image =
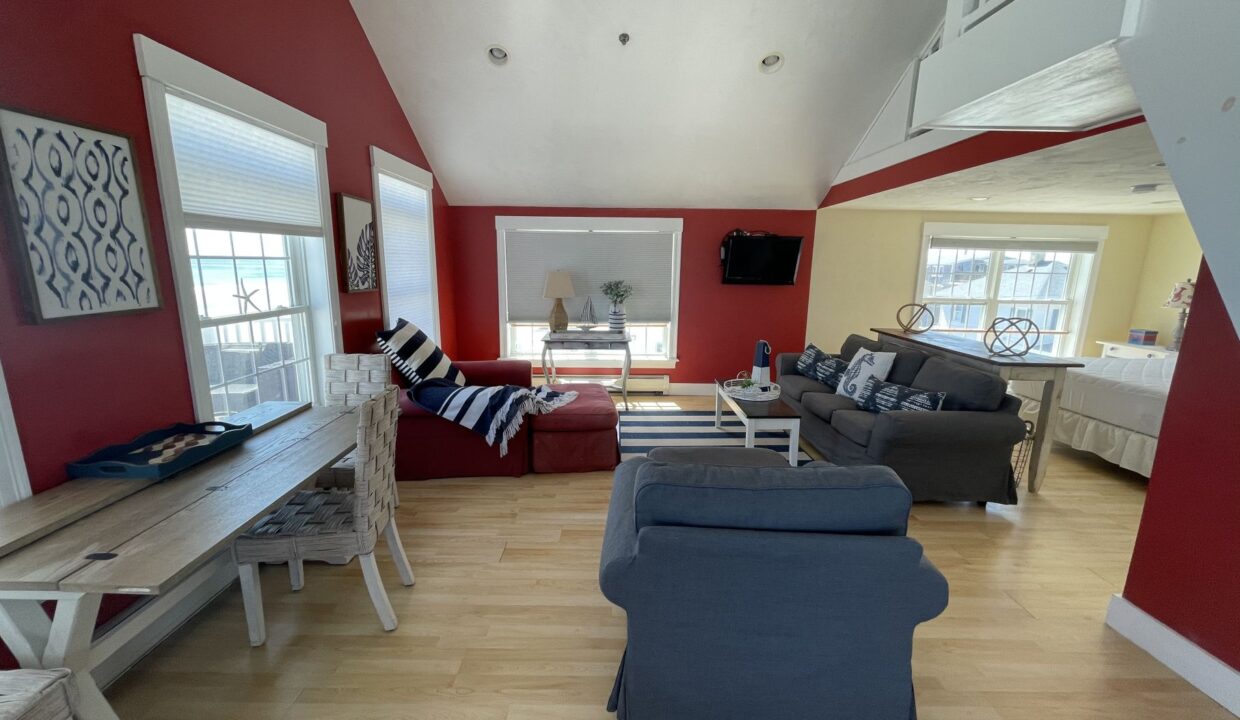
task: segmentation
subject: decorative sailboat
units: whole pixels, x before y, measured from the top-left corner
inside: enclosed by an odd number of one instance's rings
[[[577,326],[584,331],[588,331],[599,325],[594,310],[591,296],[587,296],[585,302],[584,306],[578,318]]]

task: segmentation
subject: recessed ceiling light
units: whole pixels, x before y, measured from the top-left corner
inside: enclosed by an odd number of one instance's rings
[[[488,47],[487,52],[488,59],[494,64],[499,65],[505,64],[509,60],[509,55],[506,49],[497,44]]]
[[[1151,167],[1158,168],[1165,168],[1166,166],[1166,162],[1164,161],[1160,161],[1151,164]]]
[[[1130,191],[1133,194],[1145,194],[1152,193],[1158,190],[1160,184],[1156,183],[1145,183],[1131,186]]]
[[[976,202],[980,202],[989,200],[991,198],[988,196],[976,196],[968,198]]]
[[[760,62],[760,70],[764,73],[770,74],[778,71],[782,66],[784,62],[784,58],[781,53],[775,52],[764,56]]]

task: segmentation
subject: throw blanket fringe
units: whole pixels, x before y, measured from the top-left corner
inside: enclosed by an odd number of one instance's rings
[[[413,402],[426,410],[479,434],[492,446],[499,440],[501,457],[508,453],[508,441],[518,433],[526,415],[548,413],[575,400],[578,393],[554,391],[545,386],[534,389],[510,385],[489,387],[483,386],[460,387],[446,380],[427,380],[409,389],[407,393]]]

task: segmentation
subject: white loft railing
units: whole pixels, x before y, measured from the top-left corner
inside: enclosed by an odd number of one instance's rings
[[[972,29],[994,13],[1014,1],[1012,0],[948,0],[940,46],[948,43]]]

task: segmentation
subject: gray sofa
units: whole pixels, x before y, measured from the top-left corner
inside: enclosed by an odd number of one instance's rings
[[[948,584],[915,541],[905,536],[912,496],[893,472],[886,467],[788,467],[782,455],[771,453],[764,460],[736,461],[749,467],[662,463],[644,458],[627,461],[617,467],[602,552],[599,583],[606,597],[627,612],[628,642],[608,708],[624,720],[908,720],[916,717],[911,674],[911,652],[914,627],[939,615],[947,605]]]
[[[1012,448],[1025,437],[1025,425],[1019,417],[1020,400],[1006,393],[1006,383],[995,375],[911,349],[853,335],[845,341],[838,356],[848,361],[861,348],[897,354],[887,382],[947,393],[941,410],[933,412],[901,411],[877,413],[859,409],[852,399],[836,394],[834,389],[797,373],[796,366],[800,353],[783,353],[776,357],[777,378],[782,390],[781,398],[801,415],[801,438],[812,444],[828,460],[839,465],[883,464],[893,468],[912,493],[914,501],[964,501],[1016,504],[1017,496],[1011,461]]]

